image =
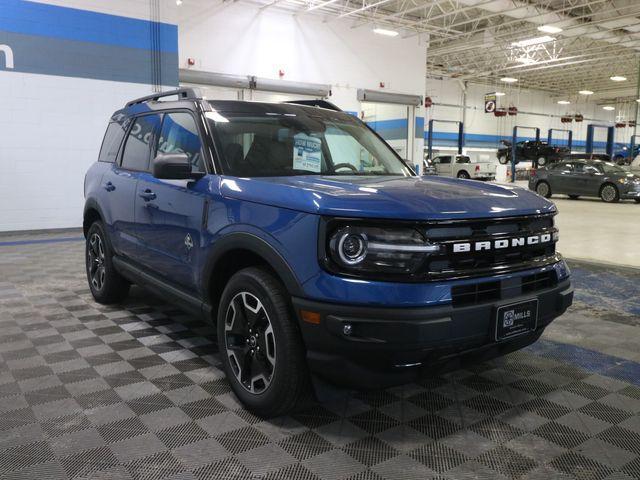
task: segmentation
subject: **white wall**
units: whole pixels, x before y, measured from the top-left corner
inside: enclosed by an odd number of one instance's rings
[[[347,111],[361,112],[362,108],[355,95],[358,88],[379,89],[382,81],[385,85],[384,90],[423,96],[426,71],[426,39],[417,36],[407,39],[386,37],[374,34],[369,27],[352,28],[353,22],[337,20],[325,22],[322,17],[302,14],[296,16],[274,9],[261,10],[241,2],[231,3],[202,15],[202,5],[191,5],[185,1],[179,11],[180,68],[187,68],[187,58],[195,59],[194,69],[215,72],[264,77],[278,79],[279,70],[283,70],[285,80],[333,85],[331,101]],[[415,150],[421,154],[423,144],[421,139]],[[423,113],[419,108],[417,115],[422,117]]]
[[[89,60],[82,55],[83,48],[95,49],[96,55],[103,55],[97,63],[98,70],[102,61],[124,61],[109,57],[109,52],[119,53],[137,50],[105,41],[93,44],[82,40],[83,36],[92,35],[87,26],[78,24],[77,28],[60,35],[50,28],[58,18],[33,18],[35,25],[28,33],[28,41],[15,36],[23,34],[10,19],[3,18],[3,11],[0,15],[0,44],[13,42],[15,69],[9,69],[0,56],[0,231],[77,227],[82,225],[84,175],[88,167],[96,160],[107,123],[112,113],[123,106],[127,100],[152,93],[152,86],[147,83],[88,78],[76,75]],[[93,0],[47,0],[39,3],[149,20],[149,0],[112,0],[108,2]],[[65,45],[63,61],[49,65],[45,57],[33,50],[55,42]],[[68,67],[71,72],[67,75],[62,70],[51,74],[46,73],[59,67],[63,70]],[[163,18],[169,17],[170,7],[165,7]],[[132,71],[139,67],[133,63]]]

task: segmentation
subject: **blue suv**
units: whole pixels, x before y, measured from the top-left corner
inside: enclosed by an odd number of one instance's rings
[[[303,101],[278,104],[235,101],[208,101],[191,89],[183,89],[133,100],[111,117],[98,159],[86,173],[84,221],[87,281],[96,302],[121,302],[134,282],[216,323],[220,356],[232,389],[245,406],[263,417],[289,412],[311,387],[310,374],[356,388],[379,388],[409,382],[436,369],[453,369],[463,362],[477,362],[510,352],[536,341],[548,324],[571,305],[573,294],[567,266],[556,250],[555,205],[524,189],[439,177],[418,177],[378,135],[359,120],[325,101]]]

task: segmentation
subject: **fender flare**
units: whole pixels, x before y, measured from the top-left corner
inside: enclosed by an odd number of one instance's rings
[[[107,221],[105,216],[102,210],[97,201],[93,198],[88,198],[85,203],[83,210],[83,233],[85,228],[84,222],[88,211],[92,209],[97,211],[101,218],[103,222]]]
[[[203,280],[202,285],[203,293],[206,297],[210,291],[214,278],[215,266],[223,257],[227,253],[233,250],[240,249],[248,250],[258,255],[267,261],[282,281],[288,292],[293,296],[302,296],[302,289],[299,281],[293,270],[279,252],[265,240],[253,234],[244,232],[235,232],[227,234],[216,240],[212,243],[213,248],[205,264],[203,272]]]

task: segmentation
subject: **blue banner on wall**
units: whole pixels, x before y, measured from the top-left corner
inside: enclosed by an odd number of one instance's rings
[[[178,85],[178,50],[177,25],[156,22],[20,0],[0,0],[0,71],[31,73],[149,84]]]

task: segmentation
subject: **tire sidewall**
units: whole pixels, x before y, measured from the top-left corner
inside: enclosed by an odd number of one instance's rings
[[[506,165],[508,162],[508,157],[505,155],[498,157],[499,164]]]
[[[111,250],[104,227],[100,221],[95,221],[90,227],[87,233],[85,244],[85,268],[89,287],[94,298],[98,299],[104,296],[105,290],[108,288],[107,285],[109,274],[113,268],[111,260]],[[105,267],[105,283],[103,283],[101,290],[96,290],[91,282],[89,264],[89,256],[90,240],[94,234],[97,234],[101,239],[104,251],[105,259],[104,263]]]
[[[225,289],[220,300],[217,317],[217,331],[219,352],[226,376],[232,389],[241,402],[254,411],[259,411],[264,404],[270,404],[277,400],[281,394],[283,389],[287,389],[287,380],[282,372],[287,362],[296,361],[290,351],[287,343],[281,322],[291,322],[289,311],[282,311],[276,307],[269,290],[255,277],[242,271],[232,277]],[[262,303],[268,315],[274,334],[276,357],[276,363],[270,384],[264,392],[257,394],[250,393],[238,382],[232,370],[226,351],[225,326],[226,313],[232,299],[243,290],[256,296]]]

